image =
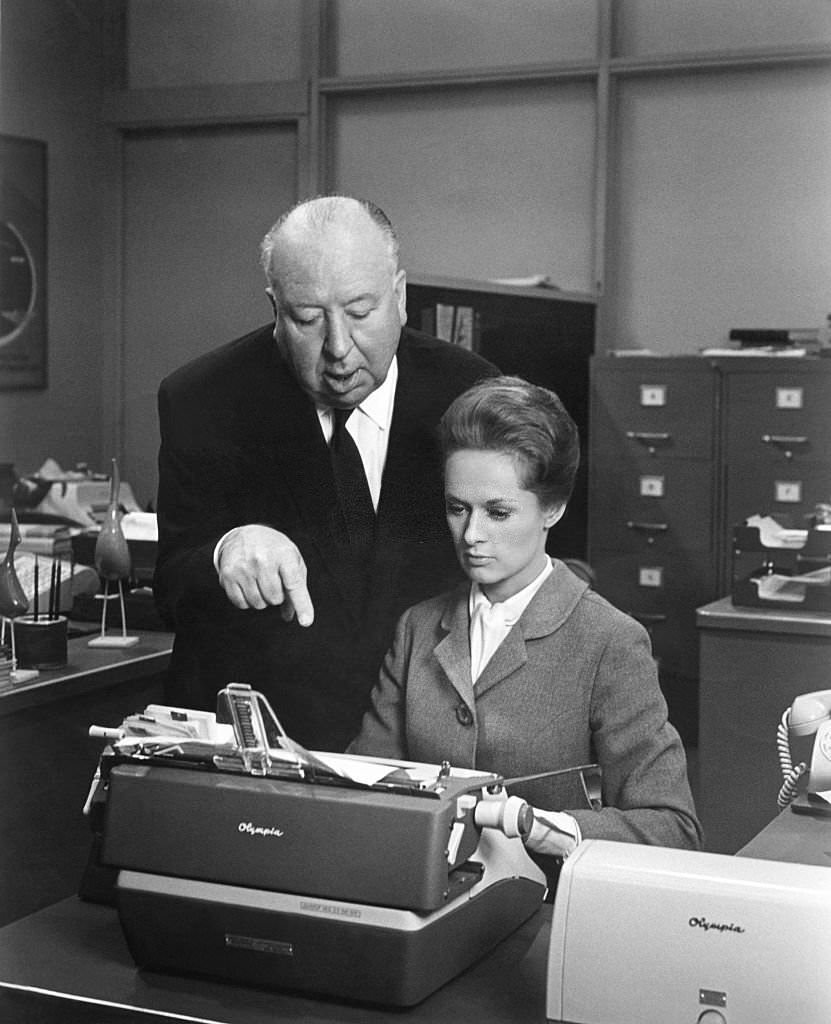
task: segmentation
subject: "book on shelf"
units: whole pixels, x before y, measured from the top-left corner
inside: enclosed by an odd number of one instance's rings
[[[54,589],[57,605],[56,610],[61,614],[66,614],[71,610],[76,597],[96,594],[100,587],[100,580],[95,568],[74,562],[67,557],[54,557],[24,551],[18,546],[14,559],[14,569],[28,603],[28,613],[35,613],[35,578],[37,578],[38,613],[45,613],[49,607],[50,593]]]
[[[18,526],[21,539],[16,551],[49,556],[70,558],[71,554],[72,531],[70,527],[62,524],[23,523]],[[0,526],[0,551],[4,554],[8,549],[11,537],[11,522],[2,522]]]
[[[5,654],[6,647],[0,646],[0,690],[9,688],[13,685],[12,678],[12,672],[14,663],[9,655]]]
[[[468,305],[456,305],[438,302],[433,305],[421,309],[420,329],[445,341],[474,351],[477,346],[477,318],[473,307]]]
[[[819,328],[734,328],[729,331],[729,340],[738,342],[743,346],[759,347],[768,346],[785,346],[796,345],[801,346],[815,344],[819,341]]]

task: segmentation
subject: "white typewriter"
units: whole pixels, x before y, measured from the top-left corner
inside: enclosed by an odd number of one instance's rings
[[[588,839],[565,862],[558,883],[551,928],[547,977],[547,1019],[581,1024],[826,1024],[831,1018],[831,871],[829,867]]]

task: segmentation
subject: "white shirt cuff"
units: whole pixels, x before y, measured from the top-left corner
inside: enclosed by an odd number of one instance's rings
[[[578,822],[570,815],[564,812],[548,811],[534,808],[534,822],[531,833],[526,840],[526,846],[537,854],[561,857],[566,857],[573,852],[582,839],[581,831]]]
[[[221,549],[227,539],[241,527],[235,527],[224,534],[219,540],[215,546],[213,553],[213,565],[218,575],[219,572],[219,558]]]

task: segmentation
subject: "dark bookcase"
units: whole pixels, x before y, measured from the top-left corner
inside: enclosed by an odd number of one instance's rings
[[[595,301],[591,296],[573,294],[546,287],[529,287],[415,276],[408,281],[408,321],[411,327],[451,339],[453,335],[496,365],[505,374],[516,375],[557,392],[573,417],[581,435],[582,459],[575,490],[566,515],[550,533],[549,553],[566,558],[586,559],[589,432],[589,363],[594,349]]]

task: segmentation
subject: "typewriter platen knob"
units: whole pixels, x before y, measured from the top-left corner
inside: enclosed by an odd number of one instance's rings
[[[530,834],[534,821],[533,807],[517,796],[494,795],[486,797],[478,802],[474,811],[474,821],[478,827],[498,828],[509,838],[520,837],[524,839]]]
[[[532,806],[522,800],[522,806],[519,810],[517,818],[517,824],[518,834],[524,840],[531,834],[535,819],[534,810]],[[520,798],[510,798],[514,800]]]

